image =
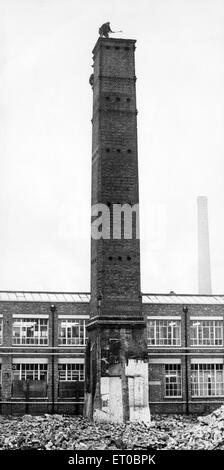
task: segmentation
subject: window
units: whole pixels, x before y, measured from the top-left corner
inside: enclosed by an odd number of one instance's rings
[[[85,320],[81,319],[64,319],[59,321],[59,345],[85,345],[86,341],[85,322]]]
[[[4,343],[3,342],[3,320],[4,319],[0,318],[0,344]]]
[[[20,363],[16,364],[13,364],[12,368],[13,380],[27,380],[36,381],[38,380],[47,381],[47,364],[27,363]]]
[[[48,345],[48,319],[38,318],[17,318],[19,319],[14,319],[13,324],[13,345]]]
[[[0,362],[0,388],[2,385],[2,365]]]
[[[224,377],[223,364],[191,364],[191,389],[192,397],[201,397],[220,396],[224,396]]]
[[[84,381],[84,364],[80,364],[70,363],[68,364],[60,364],[58,365],[59,379],[60,382],[68,381],[72,382],[77,381]]]
[[[165,367],[165,396],[168,397],[179,397],[182,395],[181,376],[181,365],[179,364],[166,364]]]
[[[223,346],[223,320],[191,320],[190,325],[190,338],[191,346]]]
[[[181,322],[178,320],[148,320],[147,325],[148,341],[149,345],[162,346],[181,346]]]

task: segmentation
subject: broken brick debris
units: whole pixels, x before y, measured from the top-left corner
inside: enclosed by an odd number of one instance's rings
[[[80,416],[50,415],[36,416],[26,415],[19,417],[0,417],[0,450],[27,450],[31,449],[42,450],[93,450],[136,449],[190,450],[224,450],[224,405],[208,415],[200,417],[179,415],[162,415],[153,417],[153,421],[149,424],[128,422],[124,424],[100,423],[94,423]]]

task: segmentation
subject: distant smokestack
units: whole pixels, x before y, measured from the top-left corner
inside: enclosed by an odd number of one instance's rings
[[[207,197],[203,196],[198,196],[197,200],[198,216],[198,288],[199,294],[206,294],[208,295],[212,293],[211,280],[210,254],[209,243],[209,238],[208,215]]]

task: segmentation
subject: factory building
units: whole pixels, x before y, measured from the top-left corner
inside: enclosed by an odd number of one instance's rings
[[[220,405],[224,401],[223,316],[224,296],[178,295],[173,294],[163,295],[143,295],[143,309],[147,323],[148,356],[149,366],[149,402],[152,413],[194,413],[201,414],[209,412]]]
[[[84,377],[85,367],[84,363],[86,339],[86,323],[89,318],[89,294],[69,294],[5,292],[0,292],[0,356],[1,410],[2,414],[31,413],[73,413],[78,414],[82,413],[84,394]]]
[[[91,239],[91,293],[4,292],[0,292],[0,414],[51,413],[84,414],[90,418],[107,419],[112,421],[143,420],[150,421],[150,413],[204,413],[209,412],[224,402],[224,362],[223,331],[224,295],[211,295],[210,268],[207,218],[207,203],[204,199],[199,201],[199,242],[201,249],[199,253],[200,295],[156,294],[142,294],[140,279],[140,241],[138,231],[139,220],[137,210],[133,222],[131,210],[126,221],[132,233],[125,230],[124,221],[122,226],[114,223],[116,218],[115,208],[125,205],[131,208],[139,205],[136,89],[135,62],[135,40],[100,38],[93,49],[93,72],[90,81],[93,92],[92,145],[92,207],[96,207],[110,219],[105,229],[103,217],[101,235]]]
[[[84,402],[85,358],[85,347],[87,339],[86,325],[89,320],[90,294],[13,292],[0,292],[0,410],[1,414],[46,413],[58,413],[79,414],[83,412]],[[151,413],[206,413],[221,405],[224,399],[224,361],[223,332],[224,296],[176,295],[172,293],[167,295],[146,294],[142,295],[144,317],[147,324],[147,335],[149,382],[149,404]]]

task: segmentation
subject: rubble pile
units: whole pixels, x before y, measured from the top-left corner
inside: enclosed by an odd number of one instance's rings
[[[0,417],[0,450],[26,450],[30,449],[45,450],[78,450],[131,449],[135,450],[140,449],[146,450],[157,449],[169,450],[180,449],[191,449],[224,450],[224,405],[207,416],[197,418],[192,416],[170,415],[155,416],[150,424],[138,423],[115,424],[107,423],[99,424],[93,423],[80,416],[75,417],[60,415],[51,415],[37,416],[25,415],[21,417]]]
[[[197,422],[187,430],[177,437],[173,432],[169,440],[167,444],[167,449],[208,450],[224,450],[224,404],[221,407],[214,411],[209,415],[201,417],[198,417]]]

